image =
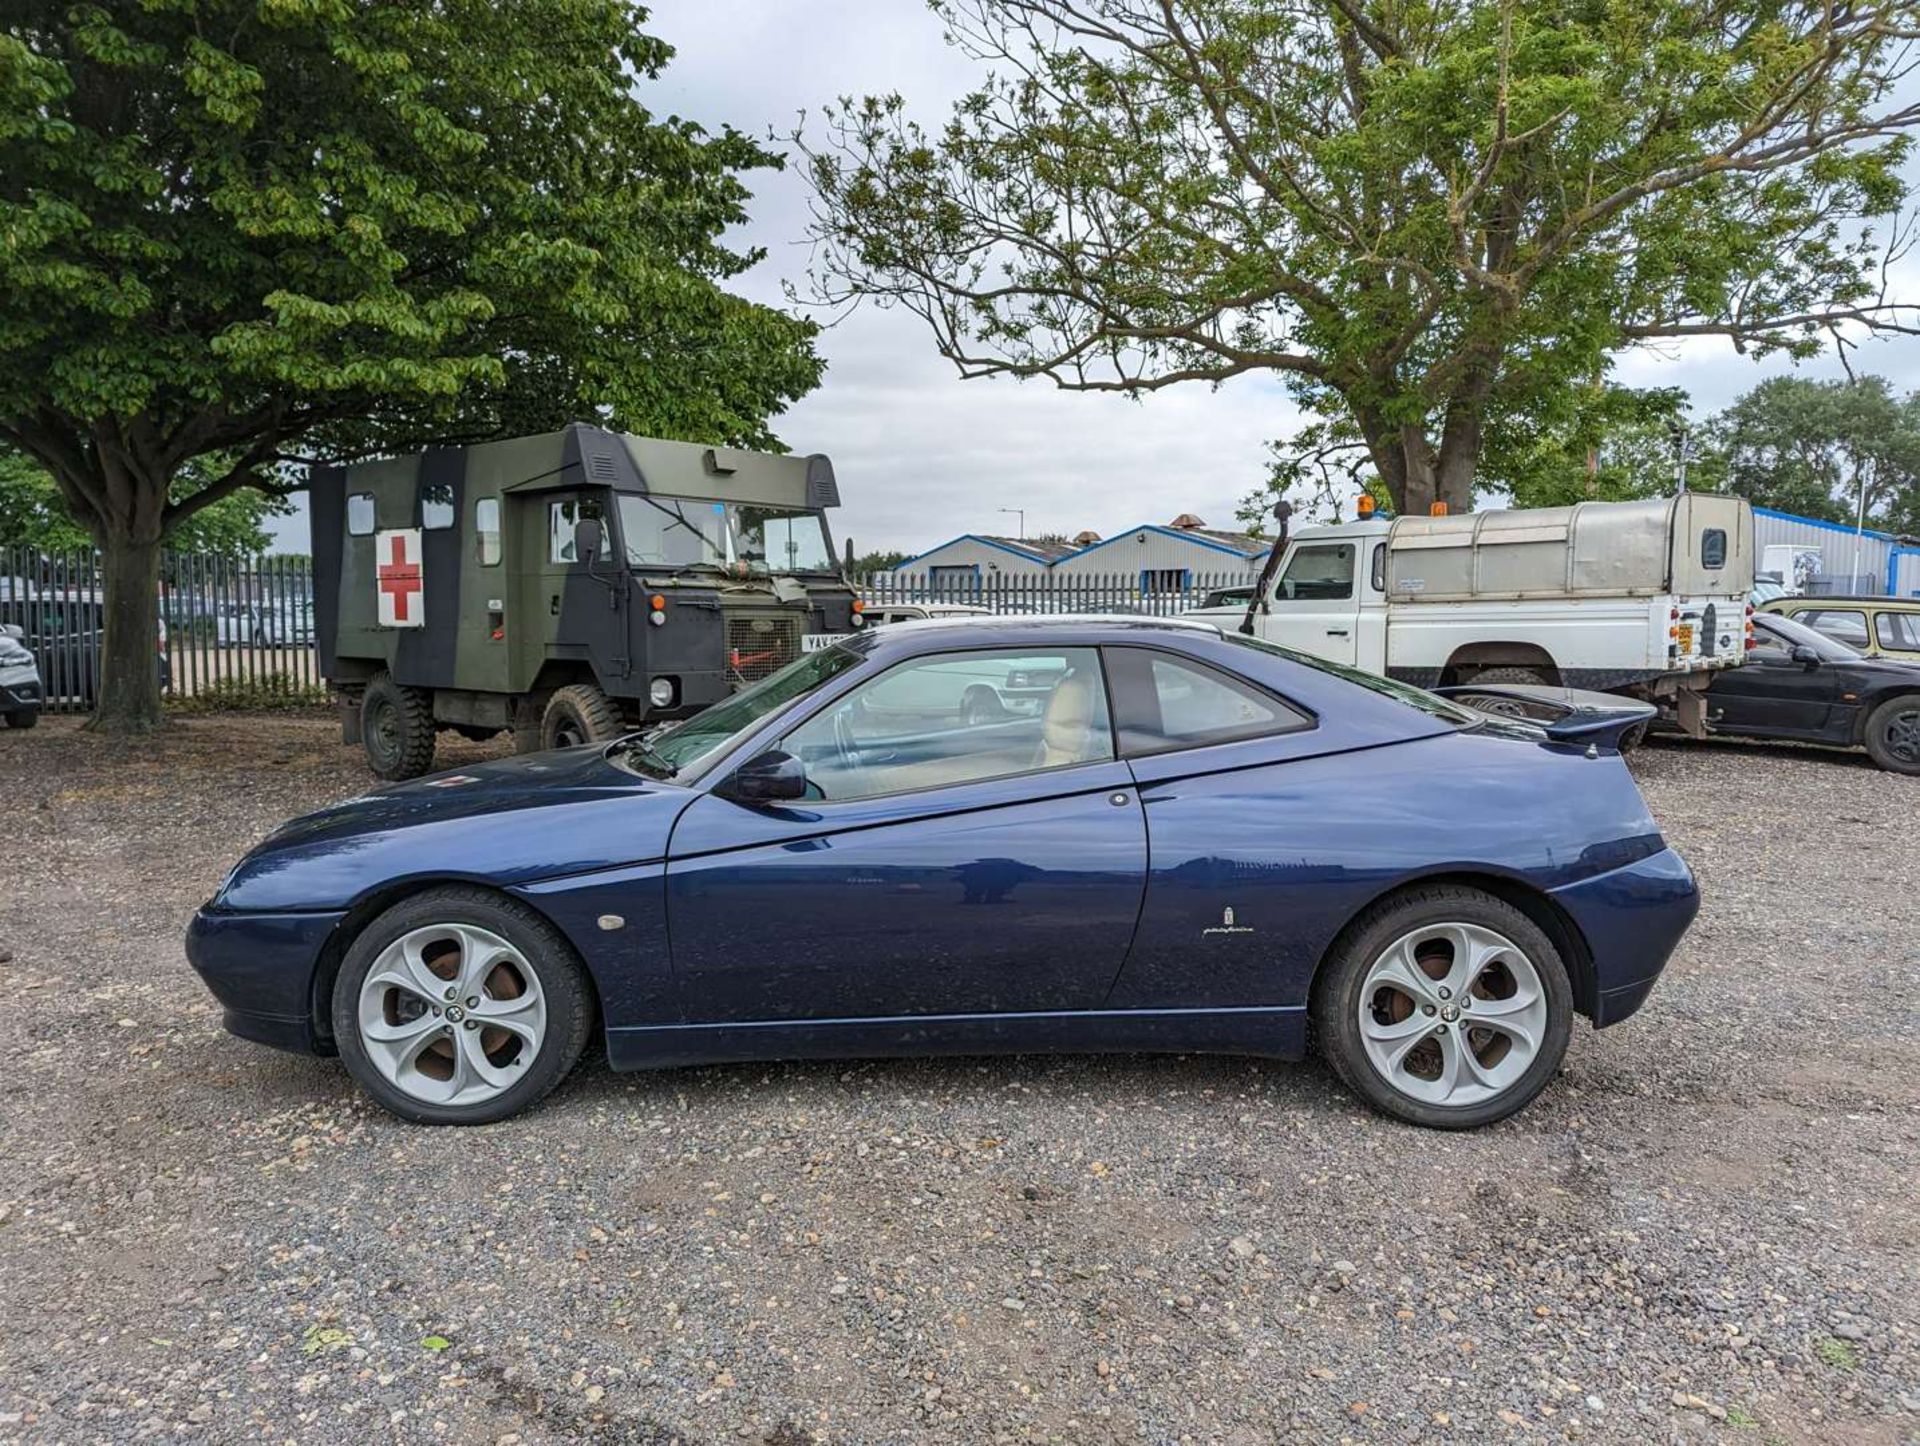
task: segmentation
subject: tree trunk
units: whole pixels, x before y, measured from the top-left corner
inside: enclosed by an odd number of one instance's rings
[[[121,735],[147,732],[164,725],[157,654],[159,647],[159,584],[162,544],[156,528],[151,536],[135,535],[124,529],[110,529],[102,541],[105,628],[96,712],[87,727],[98,732]]]

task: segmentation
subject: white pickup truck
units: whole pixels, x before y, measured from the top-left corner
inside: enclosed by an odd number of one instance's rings
[[[1748,595],[1753,583],[1753,517],[1744,499],[1688,492],[1672,498],[1434,517],[1406,517],[1306,528],[1289,537],[1270,595],[1254,605],[1254,635],[1297,650],[1429,688],[1474,683],[1543,683],[1628,693],[1658,704],[1690,732],[1701,731],[1703,691],[1715,671],[1744,663],[1748,634]],[[1227,628],[1241,627],[1252,593],[1192,613]]]

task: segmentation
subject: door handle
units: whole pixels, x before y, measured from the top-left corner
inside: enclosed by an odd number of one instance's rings
[[[1350,630],[1346,628],[1330,628],[1326,630],[1326,635],[1344,637],[1348,636]]]

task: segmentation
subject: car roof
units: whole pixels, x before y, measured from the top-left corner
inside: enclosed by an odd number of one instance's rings
[[[1826,594],[1822,595],[1800,595],[1770,600],[1767,606],[1771,607],[1788,605],[1813,607],[1831,604],[1866,605],[1909,610],[1920,610],[1920,598],[1907,598],[1882,595],[1851,595]]]
[[[1002,614],[933,617],[888,624],[884,632],[859,635],[875,639],[877,645],[898,645],[946,638],[963,639],[970,645],[980,646],[1002,641],[1024,647],[1041,641],[1084,642],[1139,640],[1141,634],[1219,635],[1221,629],[1209,622],[1179,618],[1106,614]]]

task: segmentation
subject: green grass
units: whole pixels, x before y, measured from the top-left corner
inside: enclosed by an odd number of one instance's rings
[[[1849,1371],[1857,1369],[1861,1361],[1861,1355],[1857,1345],[1834,1337],[1826,1337],[1817,1342],[1814,1348],[1815,1355],[1823,1362],[1838,1369]]]
[[[1728,1425],[1736,1427],[1753,1428],[1760,1424],[1758,1420],[1740,1405],[1728,1406],[1726,1420]]]

